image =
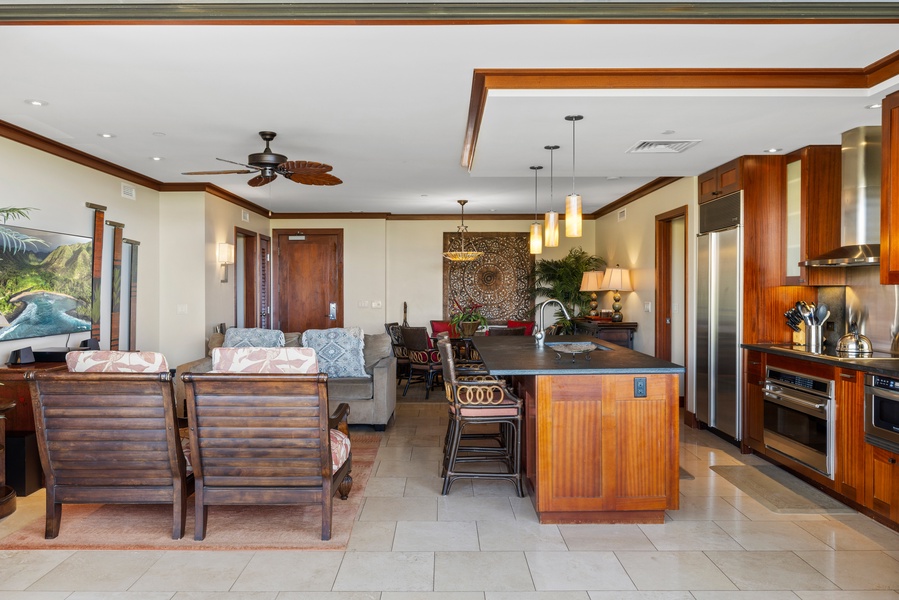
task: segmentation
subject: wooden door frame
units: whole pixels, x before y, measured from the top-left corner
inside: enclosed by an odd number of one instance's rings
[[[257,314],[261,316],[262,310],[269,309],[266,329],[272,329],[272,266],[271,262],[272,246],[271,237],[263,234],[257,234],[257,242],[258,254],[256,263],[258,276],[256,289],[258,301],[258,307]],[[268,271],[268,276],[266,280],[268,287],[266,296],[267,300],[267,305],[263,302],[262,287],[262,272],[265,267],[266,260],[266,254],[261,250],[264,242],[268,242],[269,260],[267,269]],[[261,317],[257,322],[257,326],[262,327]]]
[[[689,237],[688,206],[684,205],[655,216],[655,353],[655,357],[671,361],[671,325],[665,321],[671,314],[671,295],[672,283],[671,264],[672,222],[680,218],[684,218],[684,266],[685,282],[689,280]],[[683,310],[684,320],[684,389],[686,394],[689,356],[687,343],[689,323],[686,317],[686,304],[689,286],[684,285],[685,294]],[[679,398],[683,406],[684,398]]]
[[[258,268],[257,264],[258,248],[258,233],[250,230],[235,226],[234,231],[235,246],[238,236],[245,238],[243,257],[244,293],[244,313],[245,319],[242,327],[250,328],[257,327],[259,322],[258,315]],[[238,305],[237,298],[239,291],[235,281],[234,321],[237,325],[237,309]]]
[[[343,275],[344,263],[344,230],[340,228],[324,228],[318,229],[296,228],[272,229],[272,240],[271,249],[272,257],[271,266],[272,296],[271,300],[272,312],[271,324],[273,329],[280,329],[281,300],[280,287],[280,235],[337,235],[338,289],[337,293],[339,297],[337,327],[342,327],[344,319],[344,279]]]

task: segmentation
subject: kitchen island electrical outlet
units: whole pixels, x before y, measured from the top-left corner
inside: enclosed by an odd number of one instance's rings
[[[634,398],[645,398],[647,395],[647,381],[645,377],[634,377]]]

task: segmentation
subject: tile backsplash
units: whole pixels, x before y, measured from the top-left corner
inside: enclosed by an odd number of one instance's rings
[[[899,286],[879,284],[879,266],[847,267],[847,285],[843,287],[823,287],[818,289],[818,303],[826,302],[832,312],[830,321],[834,323],[834,331],[828,332],[825,337],[827,344],[835,345],[840,336],[848,331],[848,324],[853,320],[859,323],[859,330],[871,340],[875,350],[889,351],[894,333],[899,327]]]

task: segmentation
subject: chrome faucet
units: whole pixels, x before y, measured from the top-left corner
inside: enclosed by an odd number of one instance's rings
[[[537,318],[537,326],[534,331],[534,336],[537,346],[542,348],[544,345],[545,337],[544,314],[544,310],[548,304],[554,303],[558,304],[567,320],[570,320],[570,316],[565,307],[558,299],[549,299],[542,303],[536,313]]]

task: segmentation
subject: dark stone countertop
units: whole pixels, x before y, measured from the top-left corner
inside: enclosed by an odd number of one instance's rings
[[[490,373],[496,375],[592,375],[615,374],[684,374],[684,367],[592,337],[579,335],[567,336],[548,336],[544,348],[538,348],[532,336],[476,336],[472,341]],[[572,362],[571,355],[563,354],[561,360],[548,344],[555,343],[592,343],[603,348],[591,352],[589,361],[584,354],[578,354]]]
[[[832,354],[814,354],[805,350],[803,346],[796,346],[788,344],[741,344],[741,348],[801,359],[837,367],[873,373],[895,377],[899,377],[899,356],[880,352],[876,352],[874,357],[862,358],[839,357]]]

